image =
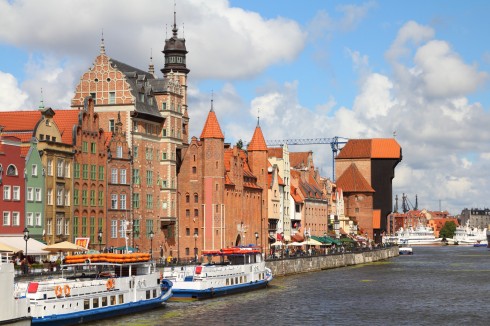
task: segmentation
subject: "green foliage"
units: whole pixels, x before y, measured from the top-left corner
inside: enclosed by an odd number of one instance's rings
[[[439,235],[439,237],[444,238],[453,238],[456,229],[456,225],[454,221],[447,221],[441,229]]]
[[[243,143],[242,139],[239,139],[237,143],[236,142],[236,146],[238,149],[242,149],[244,144]]]

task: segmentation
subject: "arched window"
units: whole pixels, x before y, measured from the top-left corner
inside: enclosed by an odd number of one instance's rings
[[[18,174],[17,168],[13,165],[12,164],[8,166],[6,173],[6,175],[11,176],[17,176]]]

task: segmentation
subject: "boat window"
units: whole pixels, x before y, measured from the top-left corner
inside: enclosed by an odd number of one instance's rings
[[[157,295],[157,291],[155,288],[153,291],[153,297],[155,298]]]
[[[114,295],[113,294],[110,298],[110,304],[112,305],[116,305],[116,296]]]
[[[93,298],[93,302],[92,304],[93,308],[98,308],[99,306],[99,298]]]
[[[90,301],[89,299],[85,299],[84,302],[84,310],[86,310],[90,309]]]
[[[124,298],[123,294],[120,294],[119,297],[119,304],[123,304],[124,302]]]
[[[229,279],[227,277],[226,281],[226,285],[229,285]]]
[[[107,298],[108,297],[102,297],[102,307],[108,306],[107,305],[108,301]]]

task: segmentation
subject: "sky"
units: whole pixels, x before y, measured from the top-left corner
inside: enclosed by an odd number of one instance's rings
[[[250,141],[258,120],[266,140],[327,138],[340,137],[348,139],[395,138],[402,148],[403,159],[396,168],[393,183],[393,197],[405,194],[413,206],[417,195],[418,209],[445,210],[457,215],[465,208],[485,208],[490,206],[490,40],[490,1],[424,0],[404,1],[244,0],[156,0],[69,0],[0,0],[0,111],[36,110],[42,99],[46,108],[69,109],[75,88],[82,74],[90,68],[99,52],[103,32],[107,56],[147,71],[151,56],[157,72],[163,67],[164,57],[162,53],[165,39],[171,36],[174,7],[180,37],[185,37],[187,46],[188,88],[188,99],[191,135],[199,137],[212,101],[227,143],[234,144],[239,140]],[[332,177],[332,152],[329,144],[290,146],[291,151],[313,151],[315,165],[325,177]]]

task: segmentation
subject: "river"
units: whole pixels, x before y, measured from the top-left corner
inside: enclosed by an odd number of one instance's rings
[[[396,257],[385,261],[273,279],[268,289],[204,301],[183,303],[169,302],[166,307],[146,312],[98,322],[90,325],[231,325],[235,326],[244,325],[360,325],[490,325],[490,249],[463,246],[433,246],[429,247],[414,247],[414,255]]]

